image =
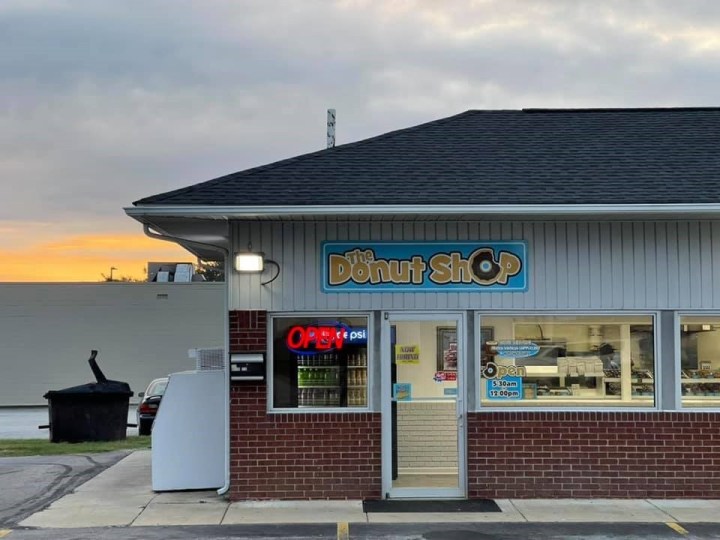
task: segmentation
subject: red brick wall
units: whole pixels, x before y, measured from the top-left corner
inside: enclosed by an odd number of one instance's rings
[[[358,499],[381,498],[381,419],[379,413],[289,414],[267,414],[267,384],[240,383],[231,387],[230,421],[231,447],[231,481],[230,496],[233,500],[256,499]],[[266,350],[267,317],[265,312],[256,311],[230,312],[230,352]]]
[[[267,346],[267,313],[264,311],[231,311],[229,314],[230,336],[230,353],[237,353],[250,351],[257,352],[266,350]]]
[[[468,463],[469,497],[476,498],[720,498],[720,413],[493,412],[468,414]],[[379,413],[295,414],[267,414],[267,384],[240,383],[231,387],[231,499],[356,499],[381,497],[381,419]],[[266,350],[267,316],[263,311],[236,311],[230,313],[230,352]]]
[[[494,412],[468,414],[468,455],[469,497],[474,498],[712,498],[720,498],[720,413],[614,413],[570,412],[544,413]]]

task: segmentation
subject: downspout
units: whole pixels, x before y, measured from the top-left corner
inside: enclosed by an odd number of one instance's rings
[[[143,230],[146,236],[154,239],[177,243],[194,245],[211,249],[222,253],[224,257],[225,279],[224,312],[224,344],[226,355],[224,367],[225,382],[224,386],[225,402],[224,414],[225,426],[224,485],[217,490],[218,495],[224,495],[230,488],[230,388],[229,349],[230,342],[229,333],[229,323],[228,319],[230,300],[230,280],[232,267],[230,256],[230,250],[221,246],[186,239],[169,235],[163,235],[152,231],[149,224],[143,224]]]

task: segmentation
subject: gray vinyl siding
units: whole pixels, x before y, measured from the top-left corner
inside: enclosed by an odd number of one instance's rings
[[[234,251],[245,251],[250,243],[254,251],[261,251],[280,265],[280,277],[270,285],[261,286],[260,281],[270,279],[274,270],[271,266],[262,276],[235,274],[232,280],[231,309],[262,309],[275,312],[285,311],[422,310],[467,309],[492,310],[533,310],[720,309],[720,221],[648,221],[644,222],[554,221],[543,222],[393,221],[253,221],[234,223],[232,229]],[[360,241],[525,240],[528,244],[529,287],[528,292],[426,293],[323,293],[320,289],[321,272],[320,245],[325,240]]]

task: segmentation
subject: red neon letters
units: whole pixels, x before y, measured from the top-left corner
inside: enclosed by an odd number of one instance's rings
[[[306,350],[310,349],[323,350],[334,348],[341,349],[343,345],[344,337],[345,333],[342,328],[338,329],[331,327],[312,327],[294,326],[289,331],[287,335],[286,342],[289,348],[295,350]]]

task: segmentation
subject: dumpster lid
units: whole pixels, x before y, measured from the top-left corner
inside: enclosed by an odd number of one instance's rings
[[[97,351],[92,349],[90,358],[88,361],[97,381],[67,388],[59,390],[52,390],[47,392],[43,397],[47,399],[51,395],[81,395],[94,394],[111,395],[132,396],[133,393],[128,383],[120,381],[108,380],[104,375],[97,364],[96,359]]]

